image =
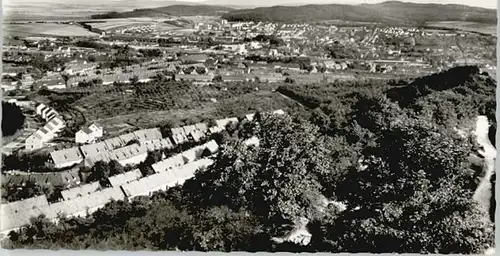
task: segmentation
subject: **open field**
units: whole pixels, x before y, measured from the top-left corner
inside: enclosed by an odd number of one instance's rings
[[[58,109],[63,114],[70,114],[79,126],[96,120],[106,129],[116,133],[130,126],[144,128],[156,126],[167,121],[179,125],[186,123],[200,122],[212,118],[222,118],[230,116],[239,116],[260,110],[287,109],[295,103],[286,100],[271,91],[272,87],[265,84],[238,84],[214,86],[198,86],[185,83],[169,82],[162,84],[148,84],[142,85],[136,90],[131,86],[118,87],[108,86],[103,86],[81,90],[71,90],[75,93],[67,93],[48,97],[36,95],[37,101],[49,102],[55,106],[59,106],[58,102],[64,102],[68,107],[62,106]],[[257,86],[259,90],[255,90]]]
[[[268,111],[278,109],[282,109],[287,111],[291,108],[298,108],[298,104],[282,97],[278,94],[267,91],[259,91],[239,96],[233,99],[228,99],[217,102],[207,102],[195,108],[189,109],[176,109],[153,111],[138,111],[134,113],[95,120],[106,129],[122,124],[132,125],[141,128],[147,128],[156,127],[166,122],[168,122],[174,126],[181,126],[185,124],[190,124],[198,122],[206,122],[212,118],[221,118],[235,116],[239,117],[259,110]]]
[[[125,21],[113,21],[102,23],[92,23],[88,24],[90,25],[94,28],[106,31],[109,30],[113,30],[130,28],[136,26],[144,26],[153,25],[156,23],[150,22],[138,22],[123,20]]]
[[[97,29],[104,30],[113,30],[130,28],[136,26],[143,26],[152,25],[156,26],[156,30],[161,32],[166,31],[182,28],[182,23],[177,22],[175,19],[156,19],[144,17],[140,17],[138,18],[128,18],[106,19],[101,19],[91,20],[85,23]]]
[[[66,1],[59,1],[13,0],[4,1],[4,12],[6,20],[45,20],[50,19],[55,20],[66,19],[79,20],[88,19],[91,15],[105,13],[112,11],[116,11],[120,12],[127,11],[138,8],[149,8],[160,7],[168,4],[164,1],[155,1],[141,2],[125,0],[126,1],[100,1],[94,0],[69,3]]]
[[[30,24],[4,24],[3,28],[6,36],[33,36],[37,35],[54,36],[76,36],[74,37],[83,36],[97,36],[97,34],[89,31],[80,26],[74,25],[63,24],[49,23],[32,23]]]
[[[475,32],[476,32],[484,34],[495,35],[497,34],[496,27],[495,25],[491,25],[474,22],[454,21],[442,21],[440,22],[431,22],[427,23],[427,26],[435,27],[439,27],[449,29],[456,29],[464,31]]]

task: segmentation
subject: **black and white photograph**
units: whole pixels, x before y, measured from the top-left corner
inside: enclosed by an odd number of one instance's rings
[[[495,254],[495,176],[497,119],[496,109],[497,63],[497,0],[331,0],[6,0],[2,2],[1,165],[0,248],[8,253],[23,249],[95,251],[160,252],[332,253]]]

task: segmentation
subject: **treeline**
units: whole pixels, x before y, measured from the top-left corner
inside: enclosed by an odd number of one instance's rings
[[[103,14],[90,15],[92,19],[103,19],[122,18],[139,17],[164,16],[170,15],[173,16],[195,16],[199,15],[214,16],[218,16],[233,9],[228,7],[208,5],[171,5],[169,6],[156,8],[136,9],[132,11],[126,12],[118,12],[114,11]]]
[[[301,69],[305,69],[310,66],[311,66],[311,59],[307,57],[282,57],[278,58],[270,56],[250,55],[245,57],[245,60],[250,60],[256,62],[266,62],[269,64],[277,63],[294,64],[299,64]]]
[[[114,11],[102,14],[97,14],[91,15],[91,19],[111,19],[124,18],[139,17],[151,15],[160,13],[156,12],[152,9],[136,9],[136,10],[128,12],[122,12],[122,13]]]
[[[487,115],[491,123],[496,124],[495,113],[495,94],[496,82],[486,74],[481,74],[478,67],[472,66],[464,66],[455,68],[436,74],[419,78],[410,83],[405,81],[387,83],[383,80],[377,81],[367,80],[344,82],[348,87],[340,87],[336,85],[323,86],[315,85],[290,85],[279,87],[278,91],[300,102],[309,108],[314,109],[313,113],[317,116],[338,112],[336,116],[346,122],[349,118],[344,115],[352,110],[351,105],[355,102],[359,102],[361,94],[374,95],[383,95],[407,111],[411,111],[411,115],[424,117],[431,122],[443,125],[452,126],[458,125],[464,120],[469,120],[478,115]],[[330,121],[324,122],[321,126],[329,125]],[[339,124],[339,118],[332,123]],[[360,103],[359,107],[364,107]]]
[[[296,23],[316,21],[337,20],[364,22],[374,22],[395,25],[414,25],[423,24],[429,21],[467,21],[491,24],[496,24],[496,16],[494,10],[466,6],[452,5],[428,4],[417,4],[392,1],[378,4],[348,5],[333,4],[325,5],[281,6],[266,7],[250,9],[243,9],[235,10],[221,16],[230,21],[264,21],[277,22]]]
[[[434,116],[434,121],[439,123],[450,122],[458,124],[461,120],[479,115],[486,115],[490,121],[496,123],[495,112],[496,114],[496,103],[495,98],[496,82],[486,73],[481,74],[479,68],[475,66],[464,66],[451,69],[438,74],[435,74],[416,79],[413,83],[405,87],[391,89],[386,93],[389,98],[396,102],[402,107],[411,109],[416,112],[421,113],[427,113]]]
[[[110,48],[110,46],[100,43],[92,41],[84,40],[80,40],[76,42],[75,41],[75,46],[80,47],[87,48],[91,48],[101,50],[105,50]]]

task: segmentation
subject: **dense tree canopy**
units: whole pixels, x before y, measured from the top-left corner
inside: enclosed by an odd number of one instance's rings
[[[363,167],[349,173],[336,189],[339,199],[348,202],[351,208],[334,221],[326,224],[315,224],[317,229],[323,228],[323,237],[318,235],[318,246],[330,251],[421,253],[479,253],[492,244],[493,226],[485,217],[485,212],[472,200],[474,173],[467,158],[472,146],[468,140],[451,133],[444,133],[422,121],[407,120],[394,123],[392,129],[384,133],[380,138],[379,144],[363,162]],[[350,230],[344,235],[335,230]]]
[[[195,177],[176,187],[128,202],[112,202],[87,218],[63,218],[59,224],[51,224],[43,218],[34,219],[32,224],[10,234],[5,246],[49,248],[56,246],[74,248],[214,250],[230,251],[243,250],[279,250],[349,252],[442,253],[481,253],[494,243],[494,227],[486,211],[471,199],[481,172],[474,168],[470,157],[477,154],[478,146],[470,130],[474,127],[474,116],[491,114],[495,106],[491,78],[480,75],[475,68],[467,67],[420,79],[410,83],[404,81],[395,83],[364,81],[302,86],[292,84],[278,88],[279,92],[300,103],[305,113],[285,115],[256,114],[253,121],[244,120],[237,124],[229,124],[224,132],[212,136],[221,146],[213,165],[196,172]],[[297,219],[309,219],[307,227],[312,235],[311,244],[304,246],[274,245],[271,239],[293,229]],[[98,163],[90,172],[92,179],[101,181],[121,170],[108,164]],[[145,168],[161,158],[160,152],[152,152],[141,166]],[[441,78],[459,72],[453,83]],[[258,146],[246,143],[248,138],[258,138]],[[456,127],[465,130],[465,136],[458,135]]]
[[[195,194],[202,197],[195,201],[204,202],[208,205],[226,205],[236,209],[243,207],[253,210],[258,216],[265,216],[271,222],[291,221],[300,216],[315,217],[314,207],[323,190],[318,178],[324,175],[332,175],[327,151],[321,137],[319,137],[315,128],[310,124],[293,122],[291,118],[270,116],[263,119],[259,123],[257,135],[260,139],[259,147],[248,147],[238,142],[228,145],[223,152],[217,156],[216,163],[191,182],[184,184],[187,190],[194,188]]]

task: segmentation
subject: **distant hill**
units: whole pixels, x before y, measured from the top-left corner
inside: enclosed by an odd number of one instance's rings
[[[231,21],[265,21],[286,22],[290,23],[295,22],[314,21],[339,20],[365,22],[378,22],[387,24],[402,25],[404,24],[409,25],[422,24],[428,21],[471,21],[492,24],[496,24],[496,10],[462,5],[421,4],[392,1],[376,4],[345,5],[341,4],[315,5],[291,6],[277,6],[234,10],[222,16]]]
[[[194,16],[198,15],[211,16],[219,16],[235,9],[221,6],[205,5],[172,5],[170,6],[156,8],[138,9],[127,12],[108,12],[110,13],[92,15],[91,18],[94,19],[125,18],[137,17],[168,16]]]

